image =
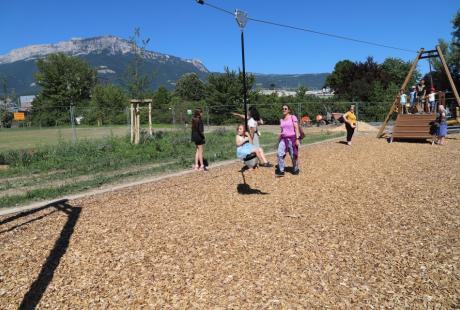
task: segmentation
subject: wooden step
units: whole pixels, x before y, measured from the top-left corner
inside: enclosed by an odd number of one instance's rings
[[[392,137],[395,138],[403,138],[420,139],[429,139],[433,137],[433,136],[429,134],[419,133],[409,132],[411,133],[396,133],[392,134]]]
[[[436,118],[436,114],[399,114],[394,125],[392,134],[392,138],[424,139],[428,139],[432,137],[430,133],[431,122],[433,122]]]

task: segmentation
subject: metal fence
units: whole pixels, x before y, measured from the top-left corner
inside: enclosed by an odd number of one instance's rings
[[[35,130],[42,130],[42,133],[48,132],[52,135],[64,140],[71,139],[79,139],[112,135],[120,136],[129,134],[130,128],[130,111],[129,107],[117,109],[106,108],[59,106],[61,107],[34,109],[29,112],[25,112],[24,120],[18,120],[10,119],[8,124],[3,117],[0,132],[0,141],[8,135],[10,139],[20,141],[30,135],[35,134]],[[351,105],[355,105],[356,113],[359,120],[369,122],[382,122],[387,114],[392,102],[342,102],[317,100],[313,101],[277,103],[249,103],[249,106],[255,106],[266,124],[278,124],[282,114],[281,110],[282,104],[288,104],[299,119],[307,115],[314,126],[317,122],[317,118],[320,114],[322,124],[334,123],[334,113],[345,113]],[[243,113],[242,104],[224,105],[207,105],[203,102],[193,103],[188,102],[175,107],[152,108],[152,121],[155,127],[164,129],[179,128],[188,129],[191,122],[193,109],[200,106],[203,110],[203,120],[206,126],[232,125],[242,121],[230,113],[237,112]],[[141,127],[147,128],[148,118],[148,108],[141,107]]]

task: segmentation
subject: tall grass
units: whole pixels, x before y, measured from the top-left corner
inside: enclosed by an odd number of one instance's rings
[[[195,145],[190,142],[190,133],[185,131],[157,131],[151,136],[143,132],[139,145],[132,145],[127,137],[108,137],[104,139],[82,140],[74,144],[70,142],[61,141],[57,144],[40,146],[36,148],[0,152],[0,164],[10,165],[8,169],[0,171],[0,191],[6,190],[0,197],[0,207],[5,207],[20,203],[24,203],[39,199],[55,198],[61,195],[73,193],[130,178],[150,175],[166,171],[176,171],[191,166],[194,161]],[[235,135],[233,130],[219,129],[206,134],[205,157],[210,162],[236,158]],[[277,135],[267,132],[260,138],[266,152],[275,150],[277,143]],[[307,136],[303,143],[310,143],[338,136],[336,135]],[[6,195],[7,191],[14,194]]]

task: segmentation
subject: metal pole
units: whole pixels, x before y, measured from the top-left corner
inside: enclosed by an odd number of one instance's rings
[[[356,112],[356,120],[357,118],[356,127],[356,131],[358,131],[359,121],[359,102],[356,102],[355,108]]]
[[[127,119],[125,120],[127,120],[128,132],[130,129],[130,111],[128,107],[126,107],[125,110]]]
[[[152,105],[150,101],[149,103],[149,114],[148,118],[149,124],[149,135],[151,136],[153,135],[152,128]]]
[[[241,30],[241,40],[242,60],[243,80],[243,100],[244,104],[245,122],[245,130],[248,131],[247,116],[247,88],[246,81],[245,62],[244,42],[244,32],[245,31]]]
[[[73,136],[72,139],[73,143],[75,144],[77,140],[77,135],[75,125],[75,107],[72,103],[70,106],[70,115],[71,119],[72,135]]]

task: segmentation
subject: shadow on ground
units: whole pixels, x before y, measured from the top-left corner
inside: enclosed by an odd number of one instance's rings
[[[23,226],[42,219],[56,212],[64,212],[67,216],[67,220],[61,231],[59,236],[55,243],[42,267],[40,272],[36,279],[32,284],[22,300],[19,309],[34,309],[36,308],[48,286],[52,280],[55,271],[59,265],[61,259],[66,252],[69,245],[70,239],[74,231],[74,228],[79,218],[81,211],[81,207],[75,207],[68,204],[68,200],[64,199],[53,203],[33,210],[23,212],[10,217],[0,222],[0,226],[13,221],[18,220],[23,217],[32,215],[37,212],[50,208],[54,209],[52,212],[42,215],[20,224],[14,226],[6,230],[0,231],[0,234],[8,232]]]
[[[245,166],[240,171],[241,174],[243,178],[243,183],[238,184],[237,187],[237,191],[239,194],[246,195],[257,194],[262,195],[266,195],[269,194],[258,189],[254,189],[250,187],[250,185],[246,183],[244,172],[250,169]]]

